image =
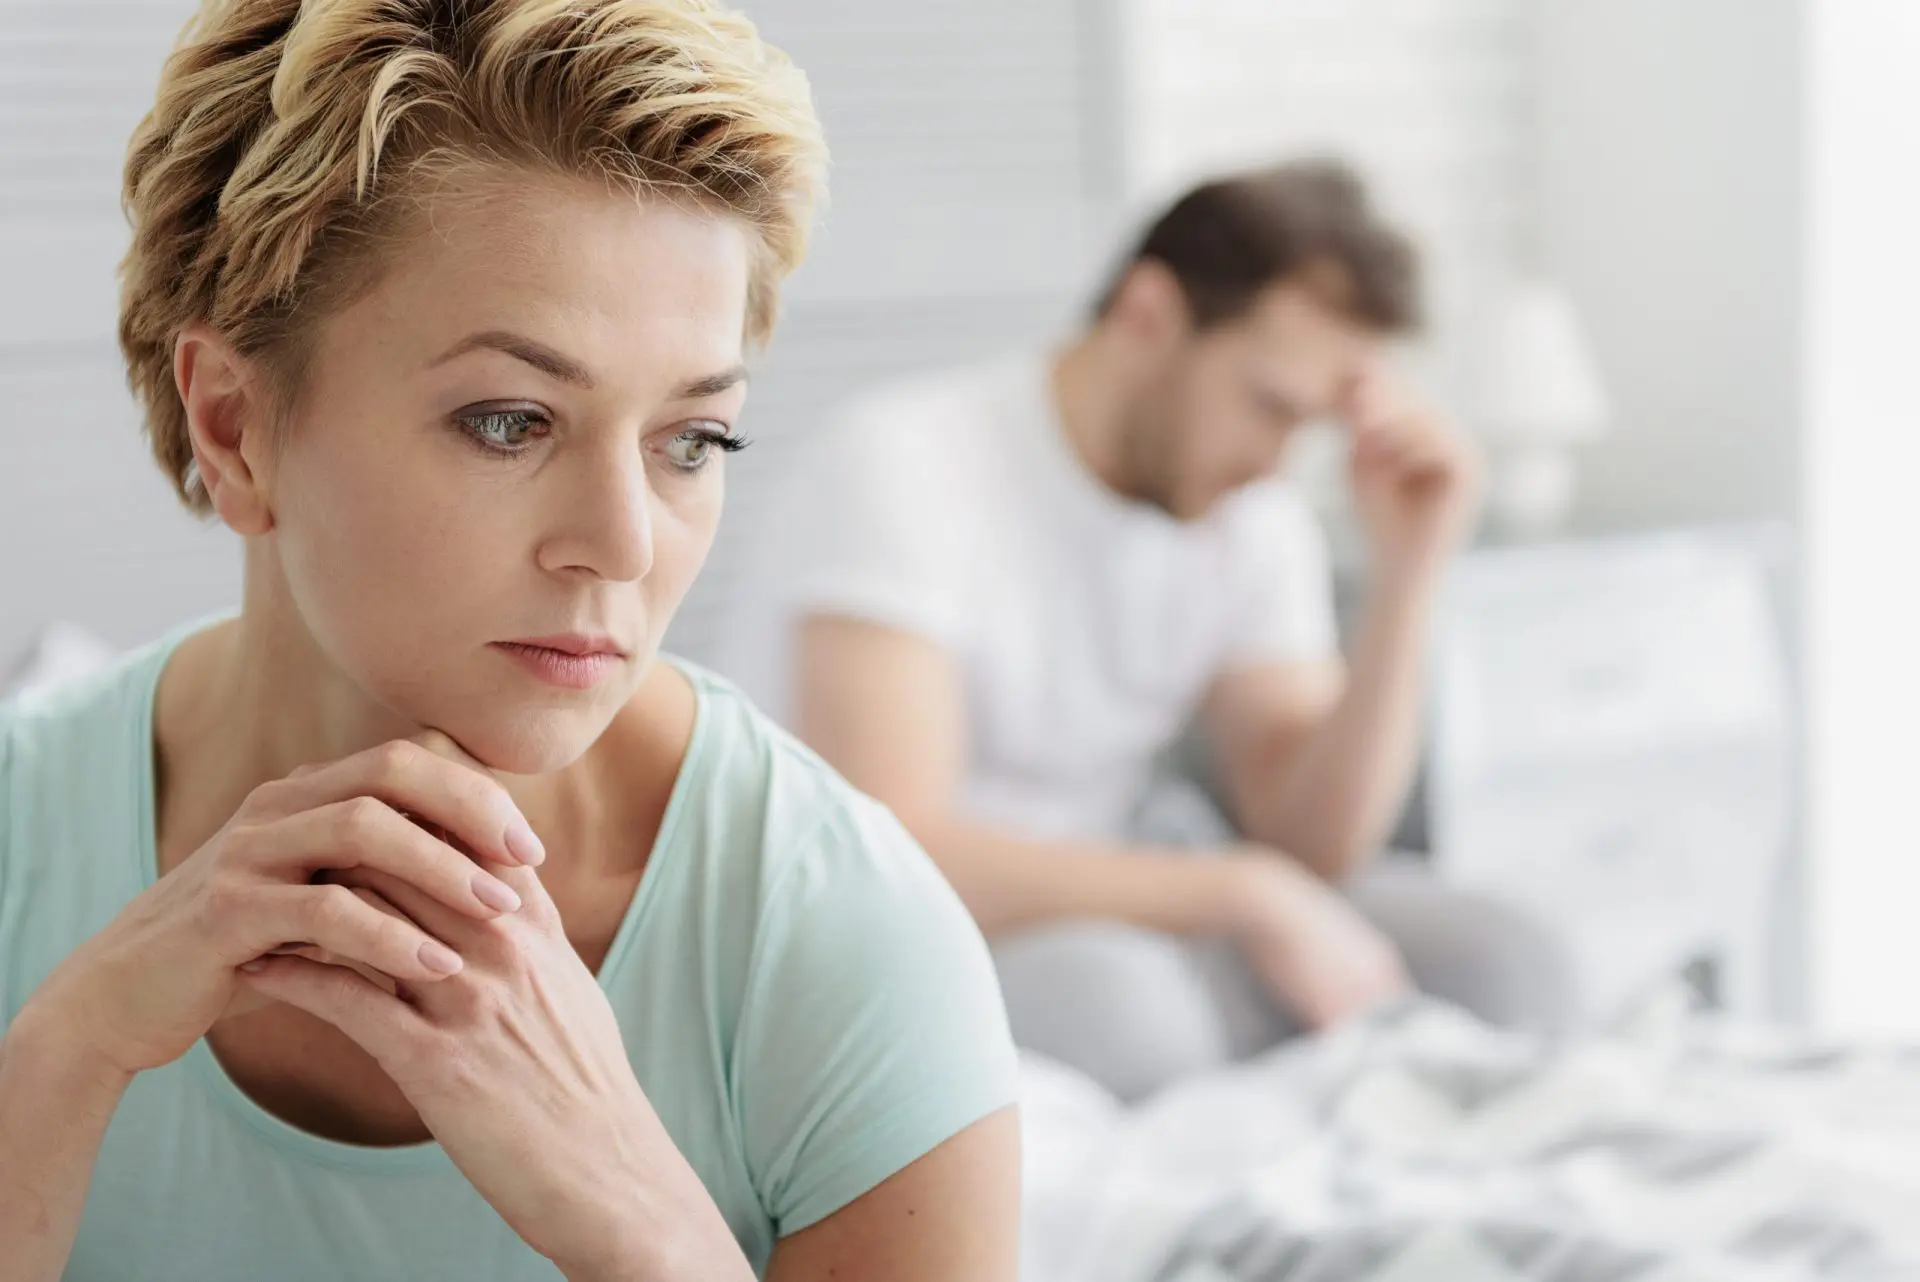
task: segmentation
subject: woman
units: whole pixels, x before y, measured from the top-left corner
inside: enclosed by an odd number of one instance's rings
[[[803,80],[740,19],[697,0],[211,0],[170,63],[128,161],[122,341],[158,459],[190,506],[215,514],[246,543],[242,611],[150,646],[96,682],[0,712],[0,1279],[368,1279],[1012,1278],[1018,1200],[1011,1054],[984,947],[957,902],[900,828],[708,676],[655,658],[660,636],[711,542],[743,397],[742,350],[770,330],[778,281],[799,259],[822,157]]]

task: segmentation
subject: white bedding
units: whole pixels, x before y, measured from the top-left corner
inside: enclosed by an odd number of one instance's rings
[[[1036,1059],[1026,1063],[1026,1282],[1429,1282],[1633,1282],[1920,1279],[1920,1051],[1840,1049],[1702,1024],[1669,1005],[1610,1035],[1557,1045],[1491,1030],[1446,1007],[1417,1003],[1326,1037],[1282,1047],[1263,1059],[1183,1086],[1127,1111],[1075,1073]]]

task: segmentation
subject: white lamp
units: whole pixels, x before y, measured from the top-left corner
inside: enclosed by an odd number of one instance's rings
[[[1604,389],[1570,299],[1555,285],[1539,278],[1513,282],[1495,299],[1470,353],[1465,390],[1471,420],[1489,445],[1488,514],[1497,533],[1509,539],[1536,539],[1557,531],[1572,507],[1576,474],[1574,448],[1603,434],[1609,409]]]

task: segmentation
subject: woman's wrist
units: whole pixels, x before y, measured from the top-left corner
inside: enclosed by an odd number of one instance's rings
[[[90,1178],[106,1133],[132,1076],[113,1069],[75,1040],[47,1003],[34,997],[16,1017],[0,1041],[0,1245],[0,1277],[27,1279],[57,1279],[65,1267],[83,1211]]]
[[[612,1169],[599,1173],[579,1189],[580,1225],[570,1237],[579,1247],[555,1262],[571,1282],[751,1282],[753,1272],[713,1199],[642,1096],[631,1125],[620,1130],[625,1139],[606,1146]]]
[[[61,1005],[58,998],[42,991],[30,997],[0,1039],[0,1075],[11,1080],[57,1084],[74,1099],[98,1105],[111,1112],[136,1075],[123,1067],[84,1034],[80,1020]]]
[[[665,1216],[639,1198],[600,1206],[579,1238],[580,1249],[554,1261],[569,1282],[750,1282],[755,1275],[716,1207],[702,1194],[706,1204],[685,1215]]]
[[[613,1243],[584,1262],[559,1267],[569,1282],[754,1282],[755,1276],[743,1253],[729,1236],[724,1243],[716,1243],[681,1232],[673,1242],[656,1237],[648,1242],[632,1241]]]

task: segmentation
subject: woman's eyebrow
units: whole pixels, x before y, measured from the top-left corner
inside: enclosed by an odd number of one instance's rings
[[[550,347],[509,331],[491,330],[474,333],[459,341],[429,363],[428,368],[436,367],[472,351],[487,349],[500,351],[532,366],[557,380],[588,389],[594,385],[591,375],[583,365]]]
[[[429,368],[436,367],[474,350],[497,350],[524,362],[557,380],[591,390],[594,385],[593,377],[583,365],[560,352],[525,336],[502,330],[488,330],[469,335],[429,362]],[[749,374],[743,362],[717,373],[693,380],[676,390],[673,400],[700,399],[719,395],[744,382]]]
[[[746,381],[749,372],[744,364],[737,364],[727,370],[695,380],[681,387],[673,399],[699,399],[718,395]]]

